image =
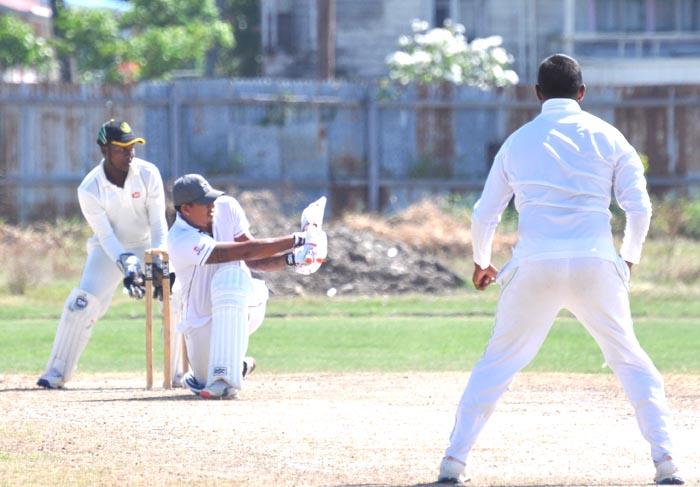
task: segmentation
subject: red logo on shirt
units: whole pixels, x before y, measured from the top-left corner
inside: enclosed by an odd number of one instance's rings
[[[133,192],[131,197],[135,199],[140,197],[140,192],[136,191],[138,192]]]

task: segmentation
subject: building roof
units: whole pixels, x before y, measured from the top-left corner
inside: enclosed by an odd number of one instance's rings
[[[9,9],[17,12],[28,13],[39,17],[48,18],[52,16],[51,8],[40,2],[35,0],[0,0],[0,10]]]

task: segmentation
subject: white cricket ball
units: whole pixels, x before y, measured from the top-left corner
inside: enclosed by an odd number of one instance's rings
[[[326,293],[328,297],[334,297],[337,293],[337,292],[336,288],[332,287],[328,289]]]

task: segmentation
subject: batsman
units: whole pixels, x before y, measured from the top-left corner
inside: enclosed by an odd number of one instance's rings
[[[302,214],[300,232],[273,238],[253,239],[245,212],[237,200],[221,191],[213,189],[206,179],[198,174],[189,174],[176,179],[173,189],[173,201],[177,215],[167,237],[171,261],[178,271],[178,279],[182,288],[183,318],[177,329],[185,335],[190,371],[185,376],[185,384],[194,394],[207,399],[236,399],[246,378],[256,367],[255,359],[246,356],[250,335],[260,327],[264,318],[269,292],[264,280],[252,278],[251,271],[273,271],[289,267],[305,276],[319,270],[327,255],[327,237],[322,227],[326,198],[322,198],[308,206]]]

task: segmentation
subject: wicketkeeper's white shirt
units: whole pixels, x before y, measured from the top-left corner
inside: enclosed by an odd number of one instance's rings
[[[167,241],[171,261],[177,269],[177,280],[181,282],[183,297],[183,319],[186,327],[198,328],[208,323],[212,316],[211,281],[216,271],[223,265],[237,264],[250,274],[245,262],[218,264],[205,264],[218,241],[231,241],[247,232],[251,227],[242,207],[234,197],[223,195],[215,201],[213,228],[214,235],[210,235],[190,225],[178,214],[175,222],[168,233]]]
[[[163,183],[159,170],[154,164],[138,158],[133,158],[123,188],[114,185],[107,179],[103,168],[104,160],[87,174],[77,189],[81,211],[94,233],[87,245],[101,245],[107,255],[115,263],[126,248],[144,247],[165,248],[167,225],[165,217],[165,201]]]
[[[616,128],[599,118],[582,110],[577,102],[571,99],[551,99],[543,102],[541,114],[509,136],[497,154],[480,198],[475,206],[472,218],[472,233],[474,262],[484,269],[491,263],[491,251],[494,234],[502,213],[513,196],[519,216],[518,237],[512,257],[515,261],[578,257],[597,257],[612,261],[617,257],[610,224],[611,214],[609,209],[613,192],[618,203],[626,215],[626,225],[620,255],[627,261],[638,264],[651,217],[651,204],[646,188],[643,165],[636,151]]]

